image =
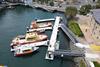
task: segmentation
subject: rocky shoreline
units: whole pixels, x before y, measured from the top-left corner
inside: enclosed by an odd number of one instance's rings
[[[22,3],[15,3],[3,2],[4,3],[0,4],[0,11],[11,6],[21,5],[25,5]]]
[[[57,6],[59,7],[55,6],[51,6],[44,4],[46,5],[39,4],[35,2],[31,5],[28,5],[34,8],[40,8],[47,11],[53,12],[57,11],[58,12],[65,12],[65,7],[61,7]]]
[[[27,5],[23,3],[14,3],[4,2],[6,3],[2,3],[0,6],[0,10],[1,10],[10,6],[22,5],[29,6],[33,8],[43,9],[43,10],[51,12],[60,12],[64,13],[65,11],[65,7],[61,7],[53,6],[49,6],[45,4],[46,5],[42,4],[39,4],[35,2],[32,3],[34,4],[29,4]]]

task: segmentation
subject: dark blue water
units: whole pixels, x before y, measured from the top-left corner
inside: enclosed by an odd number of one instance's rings
[[[39,51],[36,53],[34,53],[30,55],[22,57],[14,57],[12,52],[10,52],[10,45],[11,41],[14,37],[18,35],[25,34],[26,28],[26,27],[30,25],[31,21],[37,18],[39,19],[48,18],[52,18],[58,15],[62,16],[63,18],[64,16],[65,15],[58,13],[53,13],[42,11],[38,9],[34,9],[27,7],[22,6],[18,6],[14,9],[6,9],[0,12],[0,64],[7,65],[9,67],[75,67],[74,64],[72,57],[70,60],[69,58],[65,59],[57,58],[56,56],[55,60],[51,61],[45,60],[44,57],[45,59],[45,54],[47,50],[47,47],[40,47]],[[69,40],[67,36],[65,36],[65,34],[60,30],[59,34],[58,39],[59,40],[61,45],[60,45],[61,47],[59,48],[64,49],[69,49]],[[50,36],[51,35],[51,31],[46,31],[46,34]]]

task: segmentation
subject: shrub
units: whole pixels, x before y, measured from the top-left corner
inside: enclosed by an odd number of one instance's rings
[[[100,64],[98,62],[94,61],[93,64],[94,62],[95,67],[100,67]]]
[[[86,65],[84,61],[82,60],[80,60],[80,67],[86,67]]]
[[[70,7],[72,6],[68,7],[65,9],[65,15],[69,17],[70,18],[71,18],[75,17],[78,11],[76,7]]]
[[[83,34],[79,26],[76,22],[75,20],[71,20],[68,22],[68,26],[71,31],[76,35],[80,37],[84,36],[83,35]]]
[[[92,7],[89,3],[88,5],[84,5],[80,8],[79,13],[82,15],[87,15],[87,13],[89,13],[92,8]]]
[[[50,6],[54,6],[54,2],[52,0],[50,3]]]

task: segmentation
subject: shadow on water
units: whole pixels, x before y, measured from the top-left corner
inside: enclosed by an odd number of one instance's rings
[[[70,40],[68,36],[62,31],[64,30],[59,29],[60,32],[58,34],[58,39],[60,42],[60,49],[65,49],[63,50],[70,49]]]
[[[3,10],[0,10],[0,19],[3,18],[4,14],[5,15],[7,11]]]
[[[60,59],[60,63],[59,67],[65,67],[67,63],[68,64],[72,64],[72,65],[70,66],[75,67],[74,58],[75,57],[70,57],[66,56],[62,57],[60,56],[56,56],[55,59]],[[70,65],[68,65],[68,66],[69,66]]]
[[[74,62],[74,59],[73,61],[74,57],[64,56],[65,57],[57,56],[56,55],[55,59],[62,59],[64,61],[70,61]]]

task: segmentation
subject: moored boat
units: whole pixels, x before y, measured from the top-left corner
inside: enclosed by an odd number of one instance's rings
[[[33,52],[39,49],[39,47],[34,47],[27,45],[19,45],[15,47],[14,50],[14,56],[21,56],[32,53]]]
[[[30,28],[35,29],[40,28],[51,27],[52,25],[52,23],[51,22],[39,23],[35,22],[37,21],[33,21],[30,26]]]
[[[27,31],[31,32],[31,31],[44,32],[46,30],[51,30],[52,28],[52,23],[50,22],[46,22],[42,23],[41,21],[41,23],[34,21],[33,21],[30,26],[31,27],[27,27]]]
[[[48,36],[43,34],[38,34],[35,32],[28,32],[30,33],[26,33],[26,35],[23,35],[15,37],[12,41],[11,46],[15,46],[19,44],[21,45],[25,44],[38,42],[45,41],[48,39]]]
[[[37,42],[33,43],[23,44],[23,45],[27,45],[33,47],[45,46],[49,46],[48,45],[49,40],[45,41]],[[15,51],[16,46],[12,46],[11,49],[12,52]],[[16,45],[18,46],[22,45],[21,44]]]

